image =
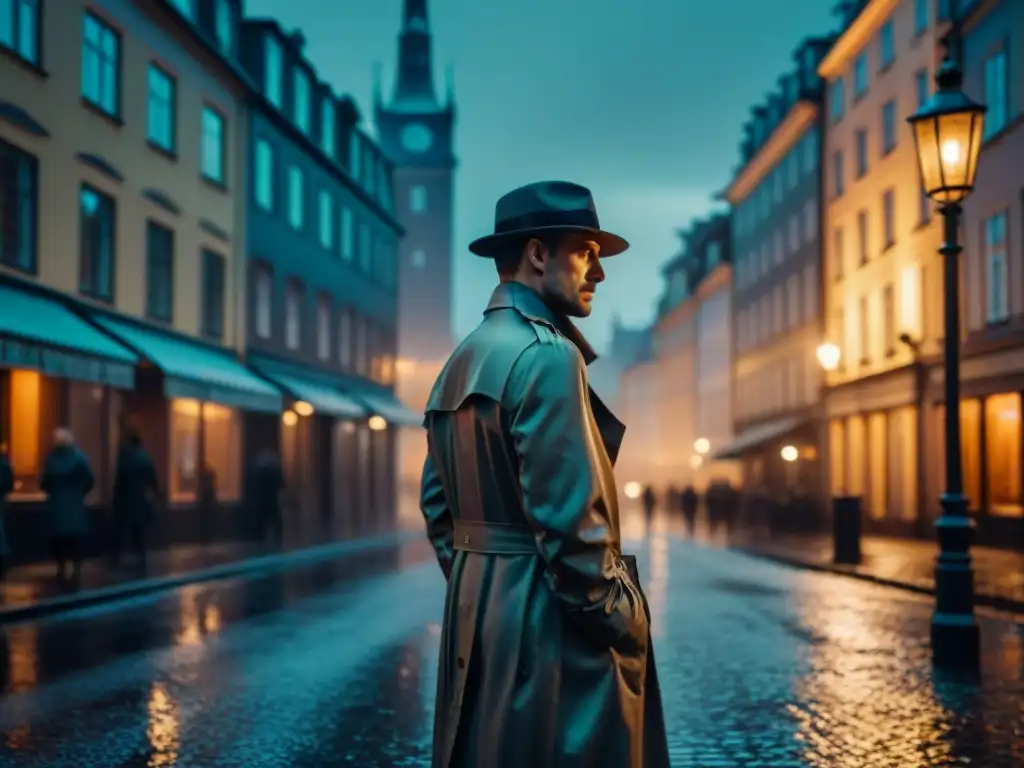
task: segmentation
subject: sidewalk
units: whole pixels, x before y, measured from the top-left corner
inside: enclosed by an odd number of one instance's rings
[[[149,553],[145,573],[140,570],[130,553],[115,568],[101,558],[88,559],[83,565],[80,582],[75,586],[62,583],[56,578],[56,566],[52,563],[38,563],[10,568],[0,583],[0,624],[25,620],[108,601],[170,589],[183,584],[207,581],[327,559],[352,552],[386,546],[421,532],[396,531],[347,540],[280,548],[265,544],[245,542],[184,545]]]
[[[868,537],[862,538],[862,562],[858,566],[832,564],[832,541],[829,535],[769,535],[759,530],[742,530],[737,532],[698,535],[698,539],[712,546],[721,546],[798,567],[840,573],[870,581],[928,594],[935,594],[934,568],[938,547],[937,541]],[[972,547],[976,599],[977,604],[1014,612],[1024,612],[1024,553],[986,547]]]

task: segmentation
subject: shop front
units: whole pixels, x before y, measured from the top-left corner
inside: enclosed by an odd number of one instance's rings
[[[288,488],[289,508],[286,530],[291,527],[293,534],[311,542],[358,536],[365,526],[359,495],[360,477],[356,466],[358,425],[366,421],[371,414],[363,405],[342,391],[339,379],[260,355],[250,355],[247,362],[262,376],[286,393],[286,407],[279,420],[280,454]]]
[[[155,460],[168,505],[158,516],[150,544],[156,546],[182,542],[206,542],[246,538],[258,532],[257,522],[247,518],[243,504],[246,433],[245,416],[250,413],[269,414],[279,420],[283,401],[281,392],[246,368],[230,351],[121,318],[97,315],[93,319],[98,326],[140,356],[135,389],[126,399],[119,427],[135,429]]]
[[[59,298],[11,284],[0,284],[0,448],[8,455],[15,477],[15,489],[6,502],[5,522],[13,563],[48,558],[49,542],[40,483],[45,458],[52,447],[52,434],[57,427],[67,427],[89,460],[95,476],[95,486],[88,498],[93,516],[87,549],[90,553],[103,546],[105,525],[102,510],[108,505],[112,488],[117,426],[125,394],[134,386],[134,369],[138,359],[132,351],[103,334],[70,310]]]

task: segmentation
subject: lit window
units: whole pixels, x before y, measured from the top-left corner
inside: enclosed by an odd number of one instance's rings
[[[0,46],[7,49],[29,63],[39,64],[40,10],[39,0],[1,0],[0,5]]]
[[[987,484],[991,514],[1020,517],[1022,513],[1021,504],[1021,404],[1019,392],[993,395],[985,400],[985,427],[987,470]]]
[[[222,50],[230,54],[232,50],[234,41],[234,21],[231,3],[227,0],[215,0],[215,29],[217,38]]]
[[[319,228],[319,235],[320,245],[329,250],[334,248],[334,231],[335,223],[334,198],[326,190],[320,190],[318,204]]]
[[[255,197],[258,206],[267,211],[272,211],[274,207],[274,156],[272,147],[265,139],[259,139],[256,144],[255,155]]]
[[[151,144],[168,152],[174,152],[176,140],[175,131],[175,121],[176,83],[174,78],[155,63],[150,63],[148,71],[148,100],[147,104],[148,120],[148,139]]]
[[[1007,57],[1005,51],[999,51],[991,56],[985,61],[984,78],[985,102],[988,108],[984,125],[985,139],[999,132],[1006,126],[1009,112],[1009,94],[1007,86]]]
[[[342,209],[341,226],[341,234],[342,256],[345,261],[352,261],[354,256],[354,223],[352,210],[347,206]]]
[[[117,117],[120,111],[120,86],[121,68],[120,64],[121,42],[119,34],[111,27],[90,12],[84,14],[82,66],[82,96],[88,102],[110,116]]]
[[[304,225],[304,176],[301,170],[295,166],[291,166],[289,170],[288,183],[288,221],[292,228],[301,231]]]
[[[296,124],[302,132],[308,134],[310,129],[310,80],[306,71],[299,67],[294,70],[294,90],[293,115]]]
[[[208,105],[203,107],[202,120],[202,134],[201,165],[203,177],[219,184],[223,184],[225,180],[225,156],[226,142],[224,118],[218,111]]]

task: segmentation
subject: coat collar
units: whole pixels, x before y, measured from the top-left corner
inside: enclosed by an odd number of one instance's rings
[[[535,291],[522,283],[514,282],[503,282],[495,288],[485,313],[498,309],[512,308],[528,319],[537,322],[543,323],[552,327],[571,341],[580,351],[587,366],[597,359],[597,354],[574,324],[565,316],[552,310]]]

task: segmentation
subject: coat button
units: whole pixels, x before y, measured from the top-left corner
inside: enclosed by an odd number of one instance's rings
[[[465,669],[465,660],[462,656],[458,657],[457,662],[459,669]]]
[[[469,535],[465,535],[463,540],[464,542],[464,544],[469,544],[470,540],[470,536]]]

